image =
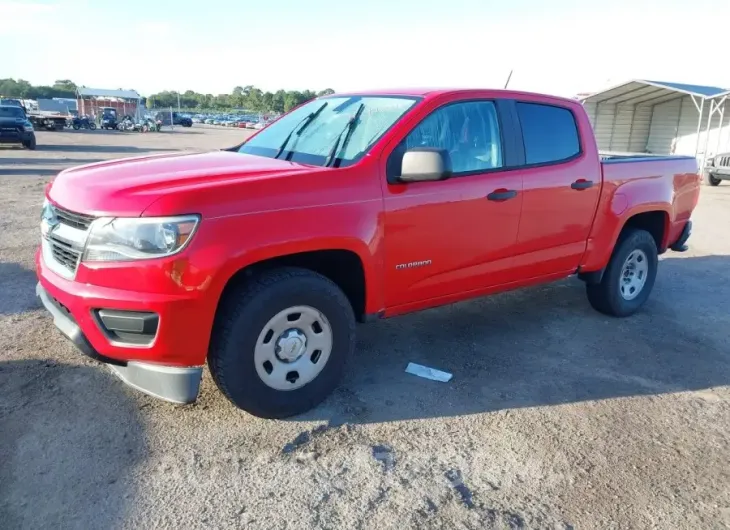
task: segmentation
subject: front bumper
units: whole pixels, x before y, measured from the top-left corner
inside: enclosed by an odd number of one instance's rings
[[[692,227],[692,221],[688,220],[684,226],[680,235],[676,242],[669,248],[672,250],[678,252],[686,252],[689,248],[687,242],[691,235]]]
[[[177,403],[188,403],[196,401],[202,376],[202,366],[187,367],[167,366],[135,361],[122,361],[103,356],[92,345],[82,331],[70,310],[57,299],[49,294],[39,281],[36,287],[36,293],[53,318],[54,324],[82,353],[94,359],[107,364],[116,375],[128,385],[154,397]]]
[[[712,166],[708,166],[706,169],[707,172],[714,177],[724,180],[730,180],[730,167],[726,166],[722,166],[716,167]]]
[[[17,144],[29,142],[34,136],[34,131],[12,132],[14,133],[3,131],[0,135],[0,144]]]

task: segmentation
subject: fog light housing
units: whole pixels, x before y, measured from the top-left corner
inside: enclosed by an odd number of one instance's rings
[[[156,335],[159,323],[159,314],[152,312],[142,312],[106,309],[95,309],[93,313],[102,332],[113,342],[137,346],[146,346],[152,344]]]

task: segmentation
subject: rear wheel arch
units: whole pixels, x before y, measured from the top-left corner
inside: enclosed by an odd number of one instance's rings
[[[621,239],[631,229],[637,229],[644,230],[650,233],[654,239],[659,253],[664,252],[668,245],[667,239],[669,231],[670,221],[670,217],[668,212],[664,210],[650,210],[636,213],[626,219],[616,240],[616,245]]]
[[[626,236],[636,230],[643,230],[651,234],[655,242],[659,254],[665,253],[668,245],[667,239],[669,232],[670,219],[669,212],[663,209],[648,209],[643,211],[633,212],[629,214],[621,225],[613,239],[614,242],[605,265],[599,270],[587,272],[580,271],[578,275],[579,278],[589,284],[596,284],[601,282],[606,268],[616,249]]]

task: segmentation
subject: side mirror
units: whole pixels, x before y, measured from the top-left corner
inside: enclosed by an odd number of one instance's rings
[[[401,174],[398,179],[402,182],[407,182],[434,181],[443,180],[450,177],[452,173],[451,161],[448,153],[445,149],[429,148],[414,148],[405,152],[403,156],[402,163]]]

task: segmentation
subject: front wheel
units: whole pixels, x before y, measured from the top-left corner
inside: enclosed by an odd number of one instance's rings
[[[250,280],[244,285],[227,293],[219,308],[209,350],[208,361],[213,378],[219,389],[238,407],[254,415],[265,418],[282,418],[302,413],[316,406],[332,392],[339,382],[346,359],[355,347],[355,320],[352,308],[347,298],[337,285],[325,277],[309,270],[294,268],[283,268],[264,273]]]
[[[718,186],[722,181],[722,179],[716,177],[710,173],[708,172],[706,175],[706,183],[713,187]]]
[[[34,136],[28,140],[24,142],[23,143],[23,147],[24,147],[29,150],[35,150],[36,148],[36,140]]]
[[[91,130],[95,130],[97,128],[95,124],[94,123],[90,123],[89,125],[89,129]]]
[[[623,233],[618,242],[600,283],[586,285],[588,299],[593,308],[604,314],[620,317],[627,316],[637,311],[648,299],[655,281],[658,265],[658,253],[656,243],[652,235],[645,230],[629,229]]]

